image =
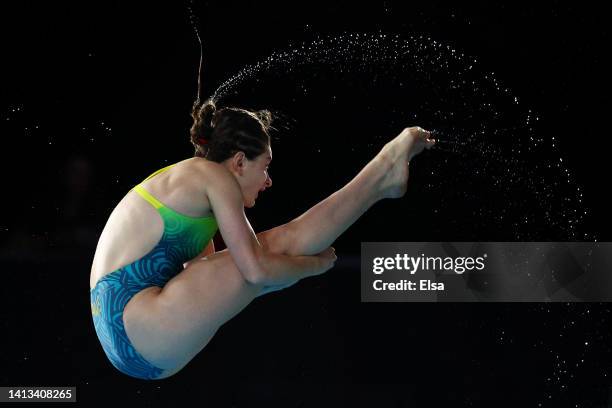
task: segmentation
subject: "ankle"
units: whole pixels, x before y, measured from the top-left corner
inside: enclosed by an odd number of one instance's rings
[[[387,187],[389,183],[387,182],[392,172],[393,174],[394,162],[391,152],[382,152],[370,163],[373,168],[371,180],[371,187],[376,197],[376,201],[388,198],[388,194]]]

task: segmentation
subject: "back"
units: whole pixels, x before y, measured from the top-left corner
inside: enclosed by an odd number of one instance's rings
[[[90,288],[94,287],[99,280],[106,275],[141,258],[150,252],[160,241],[164,232],[164,222],[158,210],[135,191],[133,189],[125,195],[112,212],[100,236],[94,257],[90,277]],[[142,182],[141,186],[164,205],[187,218],[198,218],[211,216],[210,206],[201,184],[202,167],[197,165],[201,158],[191,158],[177,163],[170,168]]]

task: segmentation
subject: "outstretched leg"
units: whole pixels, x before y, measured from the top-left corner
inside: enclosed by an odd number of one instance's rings
[[[419,128],[409,128],[385,145],[381,151],[345,186],[292,221],[282,226],[285,239],[278,242],[262,242],[263,246],[268,246],[273,252],[291,255],[313,255],[319,253],[328,247],[371,206],[383,198],[396,198],[404,195],[407,187],[409,160],[425,148],[430,148],[435,142],[429,138],[430,133]]]

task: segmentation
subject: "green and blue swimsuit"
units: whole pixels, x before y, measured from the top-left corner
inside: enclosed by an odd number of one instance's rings
[[[181,214],[166,206],[144,189],[140,184],[132,189],[157,209],[164,223],[164,230],[161,239],[153,249],[141,258],[102,277],[90,292],[92,315],[96,333],[107,356],[112,364],[123,373],[141,379],[156,379],[164,370],[156,367],[147,361],[135,350],[126,334],[123,321],[123,312],[126,305],[133,296],[144,289],[153,286],[162,287],[183,269],[183,264],[192,259],[202,252],[217,231],[217,224],[214,217],[192,217]],[[172,165],[161,169],[150,175],[143,182],[169,169]]]

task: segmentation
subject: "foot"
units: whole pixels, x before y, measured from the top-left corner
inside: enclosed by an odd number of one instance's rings
[[[395,138],[384,146],[377,158],[387,164],[387,168],[384,179],[380,185],[383,197],[388,198],[397,198],[401,197],[406,193],[409,170],[409,163],[412,158],[421,152],[426,148],[429,149],[435,144],[435,140],[431,138],[431,133],[419,127],[411,127],[404,130]]]

